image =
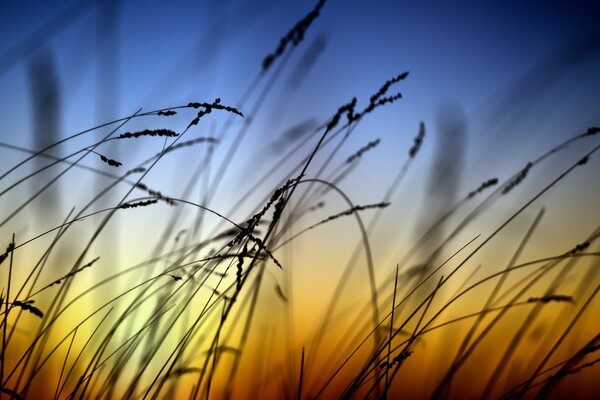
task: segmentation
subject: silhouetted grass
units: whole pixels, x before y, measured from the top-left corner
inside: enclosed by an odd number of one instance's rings
[[[367,201],[355,202],[345,186],[387,143],[379,138],[349,149],[351,139],[365,119],[376,118],[380,109],[397,106],[401,92],[389,93],[409,77],[408,71],[391,77],[364,99],[356,98],[281,131],[283,138],[255,143],[258,153],[240,173],[242,183],[229,175],[236,168],[246,139],[290,64],[294,49],[302,43],[326,3],[321,0],[281,38],[276,50],[263,59],[256,76],[234,107],[218,99],[133,113],[30,150],[7,142],[0,145],[29,155],[0,174],[1,193],[12,209],[3,211],[0,225],[17,233],[0,256],[2,349],[0,379],[2,394],[14,398],[285,398],[497,398],[549,397],[578,377],[590,387],[595,384],[583,373],[597,367],[600,336],[590,337],[586,324],[597,330],[593,310],[598,304],[598,229],[582,238],[565,233],[553,246],[542,243],[544,256],[530,250],[543,221],[554,218],[543,206],[523,233],[510,231],[549,191],[571,190],[563,181],[583,168],[594,168],[599,128],[592,127],[561,142],[520,168],[511,165],[512,177],[487,179],[451,204],[432,206],[436,199],[426,198],[424,209],[432,222],[409,244],[399,235],[410,225],[391,210],[417,214],[404,200],[415,192],[403,182],[427,146],[424,122],[420,122],[416,135],[397,151],[396,167],[371,172],[386,185],[384,193],[376,193],[371,182],[359,182]],[[100,186],[76,188],[90,200],[67,196],[73,207],[50,226],[35,224],[26,231],[15,218],[74,171],[106,178]],[[557,174],[543,178],[536,172],[580,141],[588,147]],[[107,142],[132,151],[148,138],[162,138],[159,148],[138,159],[130,151],[116,152],[105,148]],[[552,321],[545,340],[529,351],[528,335],[543,318]],[[168,186],[160,173],[170,157],[182,162]],[[196,136],[219,112],[226,118],[210,136]],[[49,153],[77,139],[87,142],[67,155]],[[293,257],[297,247],[321,264],[313,267]],[[24,182],[38,182],[25,199],[16,191]],[[305,311],[318,322],[314,327],[295,320]],[[128,260],[112,256],[111,247],[126,247]],[[525,196],[506,211],[504,199],[518,194]],[[133,121],[143,121],[147,128],[120,132]],[[105,164],[92,167],[83,164],[91,153]],[[390,249],[394,262],[384,262],[381,248]],[[530,355],[527,365],[515,368],[517,358]],[[100,141],[85,135],[106,128]],[[333,289],[322,293],[323,282],[333,282]],[[483,217],[491,215],[494,222],[478,225]],[[120,220],[118,239],[110,229]],[[295,280],[310,282],[308,293]],[[159,116],[162,123],[171,127],[153,128]],[[222,202],[221,192],[232,198],[229,203]],[[478,377],[464,376],[478,369]],[[488,356],[491,347],[499,356]]]

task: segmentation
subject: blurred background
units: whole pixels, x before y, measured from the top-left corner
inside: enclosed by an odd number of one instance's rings
[[[220,99],[224,105],[236,106],[247,116],[244,121],[216,111],[187,133],[188,138],[219,137],[220,144],[192,146],[166,158],[142,180],[147,186],[166,195],[203,204],[238,222],[243,222],[291,171],[284,165],[263,181],[259,178],[288,151],[355,96],[360,110],[385,81],[407,70],[410,76],[393,87],[403,98],[366,116],[336,155],[328,172],[367,143],[380,139],[380,144],[360,159],[360,166],[338,184],[356,205],[381,202],[407,157],[422,120],[426,128],[423,146],[390,201],[384,217],[369,235],[378,283],[389,282],[395,266],[414,242],[452,205],[489,178],[506,179],[561,142],[600,124],[600,32],[598,25],[600,6],[592,1],[479,2],[475,1],[327,1],[301,43],[264,73],[261,66],[264,57],[275,51],[281,37],[315,6],[313,1],[194,1],[83,0],[7,2],[0,3],[0,170],[2,174],[34,152],[80,131],[139,112]],[[291,269],[268,271],[269,302],[281,294],[294,305],[289,347],[298,348],[321,324],[322,310],[361,236],[351,218],[321,227],[276,253]],[[77,211],[114,179],[115,170],[90,155],[69,171],[38,196],[38,190],[67,166],[53,167],[13,188],[15,182],[52,161],[40,156],[0,180],[1,237],[6,243],[14,232],[19,243],[60,224],[73,207]],[[511,258],[515,236],[522,236],[543,205],[547,213],[527,250],[527,258],[563,252],[583,241],[600,222],[599,157],[594,157],[539,201],[497,237],[492,248],[483,250],[480,262],[496,267]],[[162,204],[114,219],[93,247],[103,258],[104,268],[80,280],[89,283],[177,245],[178,239],[199,240],[221,221],[188,208],[178,214]],[[596,137],[570,146],[530,171],[526,181],[448,245],[452,252],[479,233],[484,237],[598,141]],[[100,153],[130,169],[164,149],[164,138],[146,138],[134,142],[114,141],[102,145]],[[195,113],[183,111],[173,118],[141,118],[128,122],[117,133],[146,129],[169,128],[181,133]],[[116,126],[109,125],[52,148],[47,154],[59,158],[99,141]],[[295,232],[348,207],[340,198],[329,194],[324,205],[300,222]],[[369,297],[364,270],[357,270],[347,287],[357,290],[338,302],[350,308]],[[468,210],[460,211],[454,219],[438,226],[424,249],[433,249]],[[71,244],[55,252],[54,271],[66,272],[64,261],[74,259],[82,250]],[[70,231],[72,243],[87,243],[95,216]],[[93,209],[112,206],[131,187],[123,184],[101,198]],[[290,165],[301,161],[317,142],[317,135],[286,160]],[[308,174],[314,174],[326,159],[322,155]],[[429,251],[423,249],[410,263],[417,264]],[[236,134],[251,120],[243,136]],[[244,192],[244,205],[235,206]],[[214,163],[204,164],[209,154]]]
[[[427,124],[429,135],[421,160],[411,176],[416,198],[428,185],[420,185],[429,169],[440,168],[429,160],[444,151],[443,127],[443,116],[449,105],[461,114],[463,135],[453,152],[460,154],[452,174],[461,194],[492,174],[504,177],[526,163],[533,155],[598,122],[597,97],[600,81],[597,72],[599,58],[598,7],[594,2],[499,2],[484,4],[466,1],[401,3],[392,1],[330,1],[326,5],[266,99],[234,163],[251,162],[257,152],[278,151],[277,143],[288,128],[326,119],[340,106],[355,96],[364,103],[384,81],[401,72],[410,70],[410,78],[401,84],[402,100],[361,124],[362,133],[349,139],[350,150],[378,137],[382,139],[378,157],[365,158],[374,168],[359,168],[351,185],[358,197],[363,191],[360,183],[369,179],[368,171],[382,171],[397,168],[399,156],[405,154],[422,120]],[[281,37],[314,6],[307,1],[174,1],[108,1],[10,2],[1,5],[0,54],[1,110],[0,141],[32,151],[83,129],[143,110],[222,98],[224,103],[236,105],[259,72],[262,59],[275,49]],[[156,150],[160,143],[143,141],[128,149],[128,157]],[[11,166],[25,156],[16,149],[2,148],[3,167]],[[52,150],[64,154],[80,145],[73,142]],[[202,127],[202,133],[219,128],[216,120]],[[115,145],[108,151],[116,156],[122,149]]]

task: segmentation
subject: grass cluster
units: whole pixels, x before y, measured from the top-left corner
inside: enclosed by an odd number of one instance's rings
[[[584,168],[594,168],[600,130],[595,126],[541,152],[506,178],[489,177],[443,209],[410,247],[389,237],[383,245],[407,249],[403,258],[383,264],[374,252],[377,229],[393,205],[404,202],[398,194],[428,138],[425,122],[415,129],[413,144],[402,151],[400,169],[376,172],[378,176],[393,177],[384,195],[373,194],[371,202],[358,205],[343,188],[365,161],[381,148],[381,139],[367,141],[359,149],[349,149],[349,139],[365,119],[375,119],[382,108],[398,107],[407,71],[383,80],[368,98],[352,98],[335,110],[324,110],[321,121],[308,121],[291,128],[278,140],[275,153],[266,149],[256,161],[266,172],[244,171],[248,190],[227,178],[227,171],[236,167],[243,142],[290,58],[327,5],[321,0],[282,38],[273,53],[266,56],[243,98],[235,104],[216,98],[135,113],[71,135],[38,150],[16,149],[30,154],[13,166],[2,165],[0,196],[11,199],[11,208],[1,210],[0,227],[15,233],[5,238],[0,263],[1,396],[5,398],[142,398],[467,398],[543,398],[567,394],[583,398],[599,388],[590,371],[597,369],[600,329],[597,320],[599,282],[598,228],[581,238],[561,237],[562,248],[546,245],[543,256],[522,260],[548,214],[539,202],[549,192],[560,191],[571,175]],[[58,181],[77,171],[92,177],[102,176],[105,183],[62,217],[62,222],[28,234],[14,222],[55,189]],[[195,167],[177,177],[182,194],[151,187],[148,177],[177,154],[193,154]],[[548,181],[540,181],[537,171],[570,148],[585,150]],[[326,270],[306,272],[316,287],[312,293],[298,293],[293,281],[305,271],[308,259],[335,260]],[[136,164],[128,155],[140,141],[157,141],[160,151]],[[337,236],[326,255],[327,246],[305,245],[323,228]],[[498,204],[518,192],[528,194],[507,215]],[[229,210],[214,200],[223,188],[236,195]],[[138,261],[131,264],[110,255],[119,248],[128,248]],[[57,150],[77,139],[87,144],[67,155],[55,155]],[[198,137],[197,131],[208,131],[217,113],[225,120],[218,131]],[[323,294],[320,284],[331,271],[337,271],[334,287]],[[299,240],[304,253],[320,253],[299,263],[293,254]],[[153,221],[140,240],[136,222]],[[23,199],[19,188],[35,181],[34,191]],[[487,215],[495,216],[493,225],[480,229],[478,222]],[[303,314],[310,314],[317,323],[303,325]],[[103,163],[94,167],[85,164],[90,158]],[[514,228],[516,221],[528,224],[520,230]],[[134,122],[145,127],[126,131]],[[356,230],[357,242],[346,231]],[[111,156],[117,143],[121,151]]]

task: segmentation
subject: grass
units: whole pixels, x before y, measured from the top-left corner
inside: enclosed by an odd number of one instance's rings
[[[260,143],[261,153],[242,171],[243,185],[231,178],[248,136],[294,54],[327,6],[321,0],[280,41],[274,52],[266,56],[241,99],[235,104],[217,98],[134,113],[66,137],[38,151],[3,142],[2,147],[29,155],[15,165],[3,165],[1,196],[11,208],[2,210],[0,227],[11,231],[0,255],[2,344],[0,378],[3,398],[300,398],[547,398],[564,396],[588,398],[600,390],[592,372],[597,368],[600,339],[597,321],[599,283],[597,242],[600,228],[579,238],[567,233],[547,244],[539,231],[562,210],[539,208],[551,193],[574,190],[567,181],[580,170],[595,167],[600,129],[592,127],[540,152],[506,178],[488,177],[438,214],[431,210],[430,223],[411,245],[401,244],[388,230],[383,241],[377,230],[390,222],[400,231],[408,228],[390,209],[396,206],[410,214],[406,182],[429,140],[425,122],[421,122],[409,147],[399,152],[400,168],[373,172],[373,176],[393,178],[381,197],[363,181],[370,202],[356,203],[344,188],[384,145],[385,139],[369,140],[356,150],[351,140],[365,120],[377,119],[380,112],[400,106],[402,84],[411,77],[406,71],[387,79],[366,98],[354,98],[333,110],[324,110],[318,123],[308,116],[272,145]],[[104,177],[82,201],[73,193],[62,200],[74,207],[57,223],[23,228],[21,216],[42,205],[44,196],[73,173],[85,179]],[[160,180],[150,179],[177,156],[187,167],[176,170],[176,190],[164,190]],[[157,141],[151,156],[133,156],[144,141]],[[54,154],[76,140],[86,143],[64,156]],[[558,172],[547,165],[568,154],[570,161]],[[209,130],[213,117],[219,124],[209,135],[196,136],[197,129]],[[222,192],[234,195],[228,210],[219,200]],[[382,247],[401,257],[383,263]],[[24,198],[19,190],[33,181],[37,186]],[[506,213],[506,198],[519,194],[511,209]],[[132,262],[113,256],[124,248]],[[102,165],[86,165],[91,157],[103,161]],[[585,185],[598,186],[589,174]],[[46,210],[47,214],[61,215],[62,210]],[[357,242],[347,233],[359,231]]]

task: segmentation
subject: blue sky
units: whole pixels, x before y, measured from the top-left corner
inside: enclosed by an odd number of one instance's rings
[[[429,134],[420,171],[426,171],[435,155],[436,123],[440,110],[449,102],[464,112],[467,134],[466,167],[474,172],[463,179],[464,191],[495,174],[506,178],[529,159],[570,136],[600,122],[597,94],[600,88],[600,32],[597,28],[599,7],[588,1],[561,2],[397,1],[328,1],[298,48],[258,114],[254,130],[250,133],[236,162],[241,169],[288,127],[311,118],[321,122],[355,95],[363,105],[386,79],[407,70],[410,78],[398,85],[404,99],[362,122],[361,134],[353,136],[342,156],[380,136],[384,144],[368,166],[382,169],[400,155],[405,155],[421,121],[425,121]],[[225,104],[236,104],[259,71],[263,57],[274,50],[282,36],[315,5],[313,1],[114,1],[111,8],[94,1],[4,2],[0,5],[0,55],[1,59],[0,82],[0,141],[32,148],[32,93],[28,66],[40,51],[50,55],[60,87],[61,112],[59,125],[61,137],[137,110],[222,98]],[[307,52],[320,41],[321,50],[299,86],[290,83]],[[102,42],[98,27],[103,9],[115,37]],[[361,197],[364,181],[371,179],[368,168],[347,188]],[[38,30],[71,8],[74,15],[58,23],[56,27],[36,36]],[[3,167],[24,157],[13,151],[2,149]],[[143,142],[136,151],[152,155],[161,144]],[[223,122],[216,116],[213,124],[202,127],[202,134]],[[419,174],[413,174],[414,183],[424,178]],[[103,53],[101,43],[108,43],[109,50]]]
[[[503,95],[536,66],[574,42],[593,35],[599,9],[590,2],[469,2],[329,1],[298,52],[302,52],[319,33],[326,36],[326,50],[313,69],[303,92],[311,96],[327,83],[327,91],[320,90],[318,105],[332,109],[352,95],[368,95],[384,80],[400,71],[409,70],[412,74],[404,89],[411,102],[402,106],[419,108],[425,120],[438,101],[453,97],[470,110]],[[118,59],[119,115],[130,112],[138,106],[148,107],[197,96],[228,95],[233,103],[257,71],[262,57],[274,49],[282,35],[314,5],[309,1],[191,1],[171,2],[147,1],[122,1],[117,4]],[[83,6],[78,15],[40,41],[55,54],[67,109],[72,98],[78,108],[94,106],[98,58],[97,27],[98,7],[94,1],[79,1]],[[1,5],[3,23],[0,32],[0,45],[4,61],[9,50],[76,2],[6,2]],[[27,107],[23,69],[33,51],[10,59],[10,67],[4,69],[0,79],[4,88],[1,103],[13,115]],[[575,83],[588,87],[598,83],[596,78],[579,76]]]
[[[600,126],[600,6],[594,1],[468,1],[328,0],[300,45],[284,54],[263,76],[260,68],[264,57],[275,50],[281,37],[317,4],[312,0],[218,0],[174,1],[136,0],[0,1],[0,175],[27,156],[4,145],[36,149],[41,135],[50,134],[52,123],[42,119],[36,143],[34,109],[40,97],[40,81],[54,84],[57,132],[54,140],[137,111],[222,99],[222,104],[236,106],[253,122],[240,142],[235,138],[244,121],[237,117],[215,150],[209,169],[203,163],[209,153],[205,144],[166,154],[142,182],[166,195],[200,202],[242,224],[291,172],[290,167],[311,152],[319,136],[314,136],[264,183],[257,180],[288,150],[280,145],[287,129],[299,124],[312,125],[328,121],[337,109],[355,96],[360,111],[385,81],[407,70],[410,76],[392,87],[401,92],[403,98],[366,116],[343,144],[323,176],[327,176],[366,143],[381,139],[381,144],[362,156],[358,169],[338,186],[357,204],[379,203],[406,159],[422,120],[427,128],[424,143],[376,230],[370,237],[378,283],[383,281],[432,219],[483,182],[496,176],[503,182],[541,154],[591,126]],[[510,256],[542,206],[548,211],[522,258],[560,254],[585,240],[600,220],[599,158],[597,154],[525,211],[484,250],[476,262],[493,269]],[[119,213],[101,233],[93,251],[102,254],[104,268],[94,269],[94,280],[147,258],[150,254],[191,243],[223,221],[208,214],[196,233],[198,212],[194,207],[172,207],[160,204]],[[267,269],[270,283],[305,297],[300,326],[309,332],[311,318],[317,323],[317,304],[329,296],[361,235],[353,218],[342,218],[316,229],[275,253],[283,263],[294,260],[294,269]],[[520,186],[499,200],[443,250],[455,249],[477,236],[482,240],[599,141],[599,136],[580,141],[533,168]],[[51,188],[61,199],[58,207],[35,214],[44,204],[38,198],[0,230],[3,246],[14,231],[18,242],[59,224],[74,207],[77,213],[110,181],[74,168]],[[92,154],[80,163],[110,173],[122,173],[164,149],[164,138],[143,138],[99,146],[101,153],[124,163],[117,171]],[[73,225],[56,262],[60,269],[84,247],[100,216]],[[155,116],[130,122],[119,132],[162,127],[181,132],[195,115],[194,110],[169,118]],[[325,196],[326,205],[299,218],[293,233],[349,207],[332,192]],[[32,195],[44,181],[32,180],[0,197],[2,219]],[[185,134],[186,139],[218,135],[228,116],[216,110]],[[53,155],[64,155],[90,145],[110,131],[89,134],[52,150]],[[113,206],[133,186],[120,184],[89,210]],[[364,268],[349,285],[352,303],[368,292]],[[33,162],[0,181],[0,192],[39,165]],[[334,146],[329,146],[317,155],[307,174],[312,177]],[[257,76],[262,77],[249,100],[240,105],[240,99]],[[34,245],[29,245],[19,256],[34,259]],[[452,225],[475,205],[472,201],[459,211]],[[231,163],[220,181],[215,172],[230,159]],[[61,165],[42,175],[47,180],[65,169]],[[322,198],[317,196],[302,204],[308,209]],[[127,200],[148,194],[136,189]],[[50,235],[37,242],[42,252]],[[263,103],[259,95],[273,82]],[[170,236],[187,231],[181,242]],[[233,206],[241,196],[245,204]],[[450,231],[450,223],[437,229]],[[240,145],[233,157],[228,151]],[[202,255],[212,254],[207,245]],[[164,232],[172,221],[173,231]]]

